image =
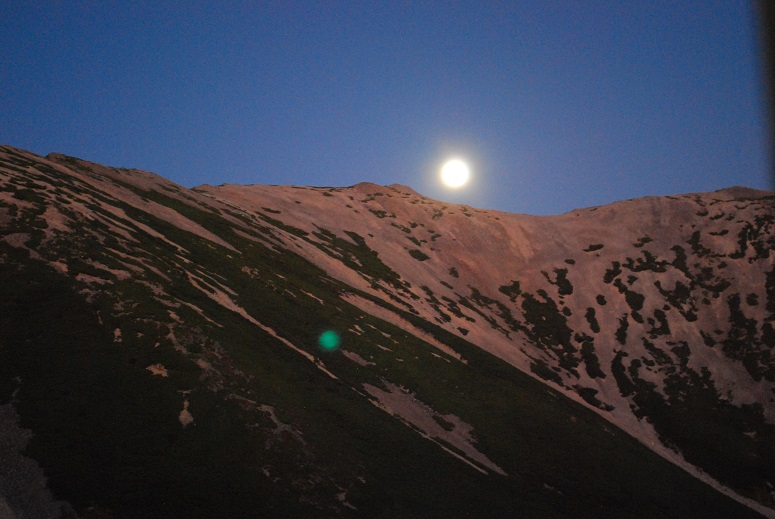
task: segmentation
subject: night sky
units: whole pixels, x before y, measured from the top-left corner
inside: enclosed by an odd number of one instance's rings
[[[432,198],[519,213],[550,214],[641,196],[707,191],[735,185],[770,189],[765,118],[754,11],[748,0],[416,1],[288,1],[268,2],[2,2],[0,12],[0,142],[42,154],[55,151],[109,165],[150,170],[188,187],[220,183],[346,186],[363,181],[405,184]],[[437,181],[438,168],[449,156],[465,159],[471,167],[472,183],[456,192],[444,188]]]

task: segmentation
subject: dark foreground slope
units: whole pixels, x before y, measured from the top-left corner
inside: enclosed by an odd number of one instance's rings
[[[279,221],[271,211],[251,212],[180,187],[146,172],[107,168],[57,155],[48,159],[7,147],[0,150],[0,399],[3,411],[0,432],[0,505],[22,518],[44,509],[85,517],[753,517],[760,516],[658,456],[594,412],[501,359],[394,301],[394,306],[360,288],[345,283],[304,258],[291,236],[303,241],[305,231]],[[361,248],[360,266],[400,284],[402,276]],[[342,339],[337,348],[323,349],[317,340],[324,331],[336,331]],[[399,327],[379,317],[400,311],[407,327]],[[343,238],[318,231],[332,243]]]

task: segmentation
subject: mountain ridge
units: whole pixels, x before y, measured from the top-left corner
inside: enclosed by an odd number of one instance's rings
[[[189,350],[182,337],[200,337],[197,327],[208,326],[215,335],[227,311],[280,343],[337,387],[340,383],[453,456],[492,477],[512,478],[521,471],[505,456],[505,446],[483,432],[484,417],[462,402],[472,397],[431,388],[420,376],[421,367],[441,366],[459,380],[470,370],[488,387],[489,372],[516,374],[479,353],[491,354],[545,385],[589,409],[697,476],[704,472],[771,507],[773,394],[772,326],[775,310],[775,276],[773,266],[773,193],[734,187],[712,193],[643,198],[551,216],[516,215],[431,200],[404,186],[363,183],[345,189],[283,186],[201,186],[188,190],[151,173],[106,167],[58,154],[43,158],[4,146],[1,218],[5,257],[25,251],[75,283],[88,300],[106,296],[125,308],[143,289],[172,315],[151,321],[167,329],[172,350],[193,359],[208,387],[218,395],[247,373],[240,361],[256,367],[247,352],[236,355],[224,341],[243,341],[224,335],[220,346],[202,356]],[[359,324],[340,325],[343,343],[336,352],[324,352],[310,344],[309,334],[321,324],[303,324],[295,332],[272,305],[292,310],[301,297],[306,313],[335,321],[337,313],[376,317],[374,330],[389,323],[409,334],[396,344],[394,331],[373,334]],[[276,417],[279,402],[261,404],[237,390],[233,398],[295,437],[310,432]],[[124,324],[114,329],[113,341],[145,343],[119,314],[105,306],[101,312]],[[178,412],[198,423],[197,399],[189,395]],[[431,348],[415,350],[422,363],[394,351],[417,340]],[[146,371],[161,379],[167,363],[153,362]],[[574,483],[552,481],[575,497]],[[271,305],[244,291],[260,289]],[[187,318],[179,316],[184,307],[194,312]],[[177,338],[175,327],[191,330]],[[700,424],[715,424],[705,435]]]

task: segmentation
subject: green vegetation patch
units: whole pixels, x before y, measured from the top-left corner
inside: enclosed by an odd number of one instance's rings
[[[730,358],[740,360],[754,380],[758,381],[763,378],[771,382],[775,381],[775,363],[772,357],[772,344],[768,345],[762,342],[758,329],[758,321],[746,316],[742,308],[740,294],[731,294],[726,300],[730,314],[730,328],[726,338],[721,341],[724,353]]]
[[[603,279],[604,283],[609,284],[622,272],[620,262],[616,261],[612,261],[612,268],[606,270]]]
[[[585,317],[587,320],[591,330],[595,333],[600,333],[600,327],[598,322],[596,318],[596,313],[594,307],[588,307],[585,314]]]
[[[369,211],[379,218],[381,219],[388,218],[396,218],[396,214],[389,213],[383,210],[373,209],[370,208]]]
[[[627,337],[627,332],[629,325],[628,315],[624,314],[623,316],[619,318],[619,325],[615,333],[615,338],[620,344],[625,345]]]
[[[408,252],[413,258],[419,261],[425,261],[431,258],[428,255],[417,249],[410,249]]]
[[[581,347],[581,355],[584,362],[587,373],[590,378],[606,378],[606,374],[602,370],[597,356],[595,352],[593,339],[590,337],[584,337]]]
[[[553,281],[546,272],[542,272],[543,275],[550,284],[557,286],[558,290],[558,295],[563,296],[573,294],[573,286],[567,278],[568,268],[555,268],[554,270],[555,278]]]
[[[530,340],[536,345],[547,351],[551,351],[557,356],[561,367],[578,376],[576,369],[580,361],[575,354],[577,350],[571,343],[572,331],[567,323],[567,319],[558,308],[556,303],[550,298],[546,297],[541,301],[531,294],[525,292],[522,303],[523,315],[527,327],[523,330]]]
[[[522,294],[519,281],[514,280],[508,285],[504,285],[499,287],[499,291],[505,295],[509,297],[510,301],[515,302],[518,297]]]

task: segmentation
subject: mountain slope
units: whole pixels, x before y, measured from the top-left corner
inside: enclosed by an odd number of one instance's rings
[[[146,516],[410,516],[659,517],[755,515],[646,449],[643,444],[691,469],[671,448],[734,490],[770,507],[773,459],[772,322],[775,311],[771,193],[740,191],[637,200],[545,218],[484,211],[429,200],[404,187],[300,188],[277,186],[203,186],[191,191],[149,173],[105,167],[57,154],[43,158],[5,146],[1,149],[0,218],[4,299],[0,330],[0,403],[12,403],[21,427],[34,432],[23,454],[39,462],[55,498],[66,501],[81,515]],[[337,333],[342,343],[328,350],[317,341],[325,330]],[[21,515],[25,500],[14,501],[0,488],[11,508]]]
[[[773,194],[736,187],[715,193],[641,199],[549,217],[513,215],[437,203],[401,186],[381,187],[364,183],[348,190],[251,186],[202,187],[197,190],[300,229],[307,233],[301,253],[344,281],[403,307],[466,338],[515,366],[571,391],[602,411],[602,415],[648,444],[675,447],[691,462],[737,488],[765,497],[770,490],[775,412],[775,373],[773,359],[775,304],[775,269],[773,265]],[[336,239],[349,240],[378,257],[390,271],[402,273],[400,281],[377,282],[359,265],[347,264],[345,246],[339,251],[323,248]],[[343,255],[342,265],[331,265],[338,253]],[[656,447],[669,458],[672,452]]]

